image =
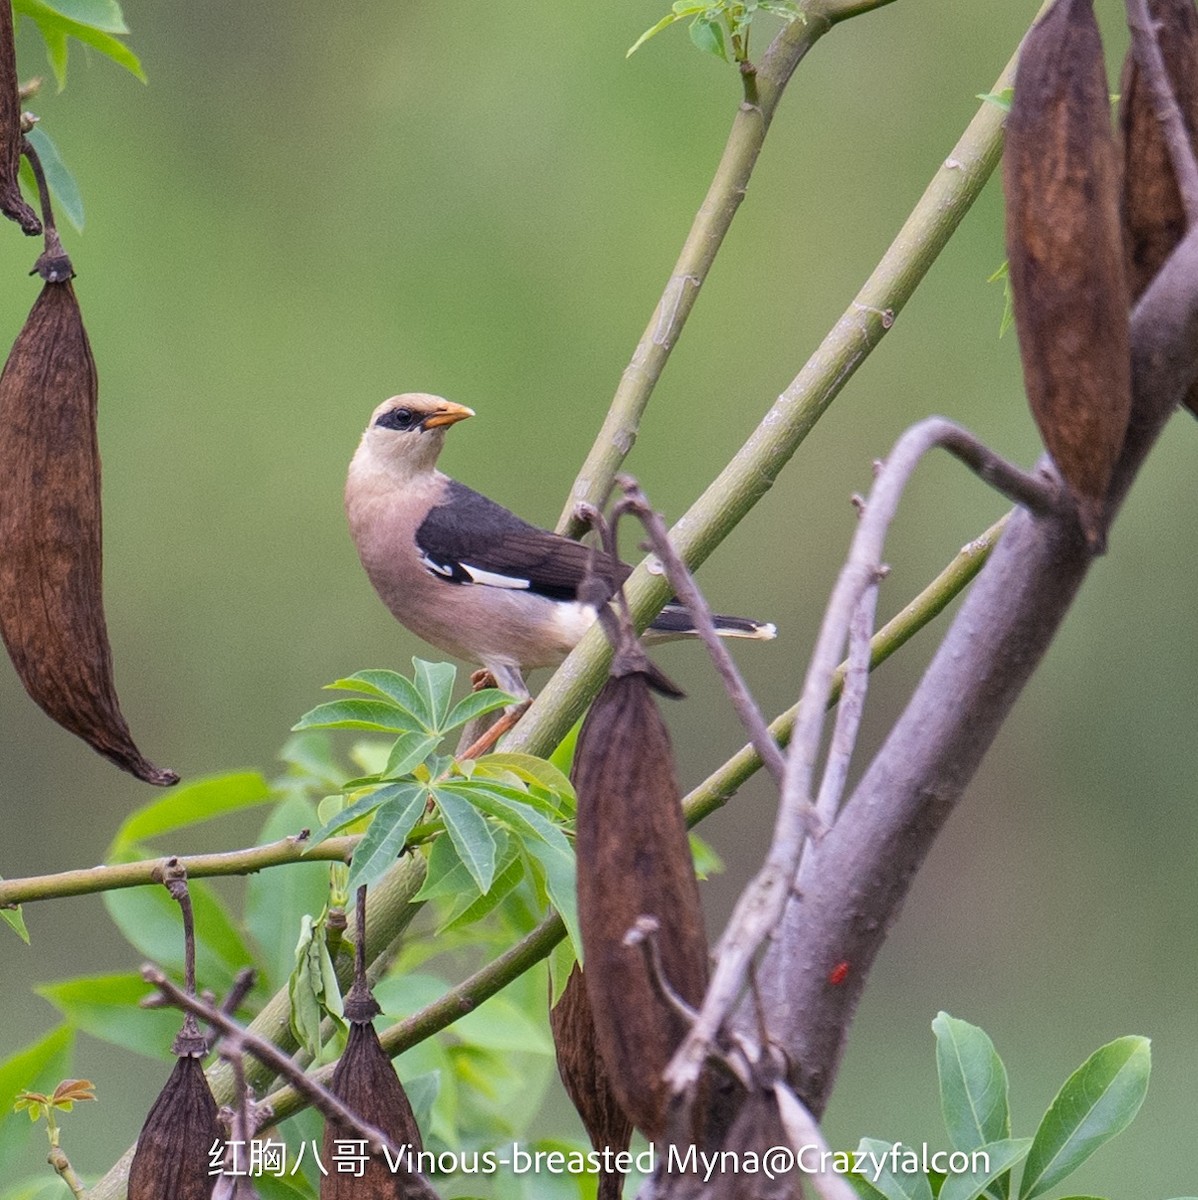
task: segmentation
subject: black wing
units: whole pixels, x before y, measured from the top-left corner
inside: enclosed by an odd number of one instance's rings
[[[626,565],[570,539],[533,526],[496,503],[460,483],[449,480],[445,502],[431,509],[417,530],[415,543],[428,570],[457,584],[479,584],[525,590],[554,599],[573,600],[589,568],[610,581],[612,589],[631,572]]]

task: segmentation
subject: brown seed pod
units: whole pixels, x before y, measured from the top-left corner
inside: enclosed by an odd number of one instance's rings
[[[391,1061],[383,1049],[368,1016],[364,1021],[351,1020],[348,1042],[333,1074],[330,1090],[355,1114],[387,1136],[394,1149],[404,1155],[409,1148],[413,1158],[422,1150],[421,1137],[409,1102]],[[402,1168],[394,1171],[382,1156],[370,1157],[361,1175],[337,1171],[335,1167],[337,1142],[361,1141],[361,1134],[335,1121],[326,1124],[323,1145],[323,1160],[330,1173],[321,1179],[320,1200],[404,1200],[406,1172]],[[347,1016],[351,1012],[347,997]]]
[[[1076,501],[1081,523],[1090,545],[1099,550],[1105,541],[1107,489],[1126,434],[1131,402],[1129,310],[1120,223],[1117,151],[1111,131],[1108,93],[1100,38],[1091,0],[1058,0],[1027,36],[1020,56],[1005,145],[1006,237],[1012,293],[1026,390],[1041,435]]]
[[[129,1172],[127,1200],[209,1200],[218,1177],[210,1174],[212,1147],[223,1144],[223,1135],[217,1117],[217,1107],[198,1059],[187,1055],[178,1059],[172,1073],[148,1114],[139,1136]]]
[[[618,1102],[597,1044],[595,1028],[582,970],[575,964],[557,1004],[550,1011],[550,1023],[555,1044],[558,1069],[566,1090],[581,1118],[593,1147],[601,1153],[609,1147],[614,1154],[628,1149],[633,1125]],[[625,1173],[600,1171],[598,1200],[619,1200]]]
[[[1120,124],[1124,167],[1122,201],[1128,282],[1133,302],[1142,294],[1186,231],[1186,218],[1168,149],[1155,113],[1151,91],[1129,50],[1124,63],[1121,83]],[[1194,149],[1198,153],[1198,15],[1192,0],[1148,0],[1149,14],[1159,31],[1159,43],[1166,71]],[[1198,383],[1184,400],[1187,407],[1198,417]]]
[[[11,4],[0,5],[0,212],[18,223],[27,235],[36,235],[42,231],[42,226],[35,213],[22,197],[18,183],[18,174],[23,136],[20,123],[21,109],[15,54],[13,15]]]
[[[139,753],[118,705],[102,601],[100,465],[96,431],[97,377],[89,343],[70,281],[45,285],[11,351],[0,381],[0,632],[25,690],[50,717],[122,768],[148,782],[164,786],[176,783],[178,776],[151,763]]]
[[[626,944],[625,936],[642,915],[657,920],[656,950],[665,983],[688,1004],[698,1005],[705,991],[708,967],[706,937],[668,733],[650,691],[649,677],[643,669],[628,669],[610,678],[594,703],[579,735],[573,773],[578,799],[576,842],[579,916],[585,955],[584,977],[595,1025],[596,1042],[619,1102],[636,1127],[653,1141],[664,1133],[668,1092],[661,1074],[688,1028],[684,1016],[666,999],[647,962],[644,947]]]

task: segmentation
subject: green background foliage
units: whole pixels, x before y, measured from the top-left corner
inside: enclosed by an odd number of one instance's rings
[[[505,7],[369,0],[343,11],[316,4],[130,4],[124,10],[149,87],[94,53],[73,51],[68,88],[31,103],[82,188],[87,234],[64,231],[100,372],[108,614],[123,705],[144,751],[192,780],[234,768],[274,775],[278,748],[324,682],[370,666],[401,669],[425,647],[397,627],[369,589],[345,532],[339,489],[362,423],[378,399],[403,389],[440,391],[480,414],[452,433],[443,466],[534,520],[552,524],[706,187],[740,94],[736,73],[672,29],[626,57],[625,51],[664,11],[658,2]],[[1194,701],[1198,648],[1191,634],[1197,527],[1190,514],[1197,430],[1184,414],[1171,424],[1065,628],[923,872],[866,991],[827,1121],[833,1145],[854,1145],[864,1133],[916,1143],[941,1129],[926,1023],[939,1008],[967,1014],[1002,1046],[1022,1131],[1091,1048],[1128,1032],[1153,1038],[1154,1084],[1139,1121],[1069,1180],[1078,1192],[1168,1196],[1192,1190],[1198,1046],[1191,997],[1198,991]],[[650,409],[629,464],[657,506],[677,517],[739,443],[845,307],[1005,63],[1036,5],[901,1],[829,34],[799,68],[736,224]],[[998,340],[1002,286],[984,282],[1002,260],[1001,197],[995,180],[876,355],[840,398],[773,491],[700,575],[715,605],[777,621],[780,640],[737,655],[767,711],[792,704],[822,606],[854,525],[849,499],[906,424],[935,411],[963,421],[1017,461],[1032,462],[1038,441],[1023,403],[1014,337]],[[7,667],[0,669],[0,873],[7,877],[92,864],[146,791],[44,720]],[[32,950],[0,929],[0,1058],[47,1035],[57,1017],[31,985],[88,974],[124,995],[142,957],[117,934],[99,898],[29,907]],[[921,473],[892,536],[884,617],[1002,511],[1001,503],[946,459]],[[83,1036],[72,1071],[97,1080],[100,1100],[69,1117],[68,1147],[81,1173],[102,1171],[132,1140],[167,1070]],[[692,695],[669,710],[684,787],[695,783],[743,741],[697,647],[670,647],[659,659]],[[702,830],[729,867],[703,889],[715,930],[768,837],[771,794],[759,780]],[[14,338],[38,288],[25,275],[38,250],[12,227],[0,241],[0,330]],[[932,629],[877,675],[862,749],[878,743],[934,643]],[[181,852],[246,844],[263,816],[250,810],[154,843]],[[20,22],[21,76],[49,72],[36,30]],[[1116,0],[1097,0],[1112,63],[1125,46]],[[534,1128],[545,1136],[577,1133],[557,1099]],[[212,930],[217,958],[232,970],[238,930]],[[274,870],[251,885],[290,896],[289,871]],[[45,1150],[32,1140],[17,1165],[36,1172]],[[222,882],[213,890],[236,901],[244,886]]]

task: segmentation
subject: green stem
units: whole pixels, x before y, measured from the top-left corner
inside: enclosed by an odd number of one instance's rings
[[[690,570],[696,570],[764,495],[831,402],[882,338],[961,222],[1000,160],[1004,113],[985,101],[948,157],[944,161],[895,239],[852,303],[721,474],[671,530],[671,540]],[[599,686],[612,655],[602,629],[594,627],[556,672],[505,744],[505,748],[546,756],[562,739]],[[643,627],[669,598],[669,582],[640,565],[625,587],[635,620]],[[1012,84],[1015,62],[1013,58],[991,90],[998,92]]]
[[[161,883],[167,857],[120,864],[104,865],[52,874],[0,881],[0,908],[10,908],[27,902],[83,895]],[[178,856],[176,860],[190,878],[251,874],[265,868],[305,861],[348,861],[358,841],[358,835],[329,839],[309,849],[305,838],[291,837],[263,846],[221,853]]]
[[[791,74],[813,44],[831,27],[832,19],[823,14],[824,5],[811,3],[804,15],[779,32],[754,73],[743,76],[748,98],[739,105],[720,162],[659,301],[622,377],[596,440],[578,474],[558,524],[558,530],[578,537],[585,529],[573,514],[580,501],[602,508],[616,474],[635,441],[640,420],[744,196],[768,129]]]

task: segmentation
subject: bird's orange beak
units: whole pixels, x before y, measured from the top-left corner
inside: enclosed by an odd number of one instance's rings
[[[435,428],[448,426],[475,415],[474,411],[468,407],[449,402],[445,402],[443,406],[439,408],[422,422],[423,428]]]

